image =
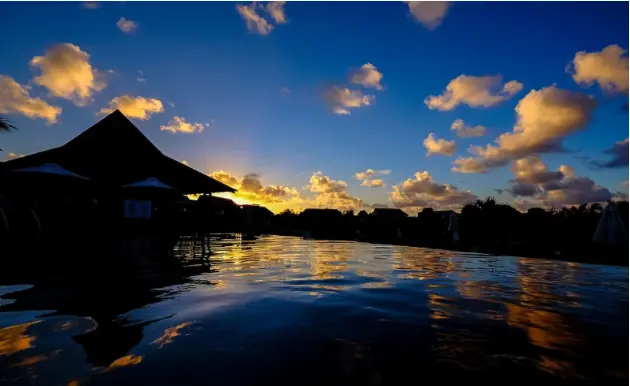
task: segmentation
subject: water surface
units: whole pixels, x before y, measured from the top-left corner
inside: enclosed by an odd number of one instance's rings
[[[132,276],[108,273],[101,278],[98,265],[80,275],[84,280],[59,280],[48,283],[0,283],[0,383],[23,385],[99,385],[103,384],[200,385],[384,385],[440,383],[477,384],[532,384],[537,382],[577,384],[628,384],[628,268],[511,257],[494,257],[428,249],[349,242],[331,242],[272,236],[253,241],[213,240],[209,265],[184,269],[137,268]]]

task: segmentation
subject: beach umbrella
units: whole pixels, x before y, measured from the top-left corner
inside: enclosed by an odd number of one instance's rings
[[[459,237],[458,233],[459,231],[457,214],[455,212],[451,212],[449,220],[448,231],[452,233],[453,235],[453,239],[454,243],[459,241]]]
[[[147,178],[147,179],[139,181],[129,184],[122,186],[128,188],[151,188],[171,190],[175,190],[176,189],[162,182],[156,178]]]
[[[93,189],[93,182],[88,178],[68,170],[58,164],[46,163],[41,165],[22,168],[13,170],[3,174],[2,183],[2,187],[3,191],[14,194],[41,195],[55,194],[72,195],[87,193]]]
[[[89,178],[80,175],[72,172],[64,168],[57,164],[47,163],[39,166],[30,167],[14,170],[14,172],[32,173],[36,173],[44,175],[49,175],[67,177],[85,180],[89,180]]]
[[[593,238],[594,242],[613,245],[623,243],[627,241],[628,235],[620,215],[615,204],[609,203],[604,209]]]

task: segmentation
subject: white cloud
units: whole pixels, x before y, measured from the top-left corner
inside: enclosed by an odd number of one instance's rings
[[[174,116],[172,120],[168,121],[168,125],[159,126],[161,131],[168,131],[174,134],[179,133],[185,133],[189,134],[196,133],[201,133],[205,126],[201,123],[191,123],[187,122],[183,117]]]
[[[573,68],[574,72],[573,77],[576,83],[590,86],[597,83],[604,92],[612,94],[619,93],[628,93],[629,77],[629,60],[627,56],[623,56],[628,52],[617,45],[609,45],[599,52],[588,53],[584,51],[578,52],[575,56],[573,62]]]
[[[363,172],[359,172],[355,173],[355,178],[360,181],[365,180],[373,176],[380,175],[389,175],[392,171],[387,169],[381,170],[367,169],[367,170]]]
[[[462,119],[457,119],[451,124],[450,130],[456,132],[458,137],[476,137],[485,136],[487,129],[483,126],[479,125],[473,126],[466,125]]]
[[[379,90],[384,90],[381,82],[383,75],[374,65],[370,63],[366,63],[359,68],[352,71],[350,78],[350,82],[353,84],[357,84],[367,88],[373,88]]]
[[[33,79],[36,84],[47,88],[52,95],[73,101],[77,105],[82,106],[91,102],[93,94],[104,89],[107,85],[104,77],[88,63],[90,56],[79,47],[70,43],[64,43],[55,45],[46,51],[45,56],[36,56],[31,60],[30,65],[41,70],[41,74]]]
[[[136,79],[139,82],[146,82],[146,77],[145,79],[144,74],[142,70],[139,70],[138,73],[138,75]]]
[[[475,146],[470,147],[469,151],[477,157],[459,157],[454,161],[452,171],[464,173],[479,173],[508,164],[512,160],[535,154],[563,151],[561,141],[566,137],[586,127],[597,104],[593,98],[582,93],[577,93],[556,88],[555,85],[538,90],[532,90],[519,102],[515,109],[517,116],[517,122],[512,132],[503,133],[494,141],[497,145],[489,144],[485,147]]]
[[[49,123],[56,123],[62,111],[62,108],[51,105],[39,98],[30,97],[28,88],[19,84],[11,77],[0,75],[0,113],[7,114],[18,113],[32,119],[39,118],[44,119]]]
[[[453,3],[446,1],[409,1],[408,3],[409,11],[415,20],[423,25],[427,29],[431,31],[441,25],[448,12],[449,9]]]
[[[365,179],[361,184],[361,186],[370,187],[374,188],[381,187],[385,186],[385,182],[381,179]]]
[[[437,109],[441,111],[450,111],[462,103],[471,107],[491,107],[509,99],[522,90],[523,85],[519,82],[514,80],[504,83],[501,75],[491,76],[475,76],[461,75],[450,81],[442,95],[435,96],[431,95],[425,99],[425,104],[431,109]]]
[[[254,2],[249,5],[245,5],[237,4],[236,8],[240,16],[246,23],[248,29],[261,35],[268,35],[274,28],[274,21],[276,24],[284,24],[288,21],[284,9],[285,1],[278,1],[276,2],[270,2],[265,6]],[[271,19],[267,20],[257,11],[261,10],[267,13]]]
[[[270,16],[276,24],[284,24],[288,21],[284,9],[285,1],[272,1],[267,3],[265,10]]]
[[[134,97],[127,95],[112,98],[109,103],[109,108],[104,108],[99,111],[99,114],[108,114],[117,109],[130,118],[135,118],[143,120],[149,119],[152,114],[164,112],[163,104],[160,100],[152,98]]]
[[[429,133],[428,137],[423,141],[424,146],[427,150],[426,156],[428,157],[434,154],[439,154],[449,156],[453,154],[456,150],[456,145],[455,140],[449,141],[442,139],[436,139],[433,134],[434,133]]]
[[[415,179],[408,179],[402,183],[395,186],[391,194],[391,198],[393,205],[397,208],[401,208],[414,209],[418,210],[427,207],[431,207],[438,210],[456,210],[478,198],[477,196],[469,191],[461,191],[455,186],[448,184],[440,184],[433,182],[433,178],[428,171],[424,171],[415,173]]]
[[[333,86],[325,93],[324,98],[332,107],[334,113],[340,115],[349,115],[350,113],[349,109],[355,108],[359,108],[372,105],[375,101],[375,96],[371,95],[367,95],[358,90],[351,90],[347,88],[342,88],[335,86]]]
[[[122,32],[126,33],[130,33],[134,32],[137,28],[138,27],[137,23],[124,17],[122,17],[117,21],[116,25]]]

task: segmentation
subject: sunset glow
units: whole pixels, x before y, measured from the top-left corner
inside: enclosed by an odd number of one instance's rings
[[[313,207],[371,211],[374,207],[395,207],[413,213],[427,207],[458,210],[467,203],[490,195],[523,211],[533,207],[553,208],[628,198],[628,3],[451,3],[447,2],[323,3],[162,3],[108,2],[104,3],[1,3],[0,8],[10,39],[0,40],[0,49],[12,59],[0,62],[0,115],[6,116],[20,130],[1,135],[2,161],[61,145],[118,108],[164,153],[239,190],[235,195],[224,195],[239,204],[259,204],[276,211]],[[582,22],[561,23],[557,20],[588,20],[588,26]]]

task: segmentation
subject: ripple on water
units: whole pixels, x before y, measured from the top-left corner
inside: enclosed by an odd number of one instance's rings
[[[627,364],[617,353],[628,349],[628,269],[543,260],[480,255],[430,249],[348,242],[332,242],[273,236],[254,241],[218,240],[212,241],[208,264],[192,271],[177,270],[133,277],[34,285],[0,287],[0,375],[11,384],[73,385],[88,384],[285,384],[298,385],[343,384],[393,384],[434,381],[482,384],[551,382],[558,383],[628,383]]]

